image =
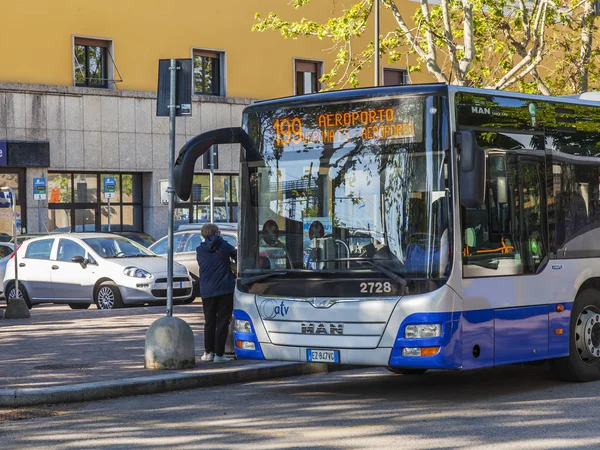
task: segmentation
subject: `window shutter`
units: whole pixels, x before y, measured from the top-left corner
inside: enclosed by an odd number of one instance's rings
[[[219,59],[220,58],[220,54],[216,52],[212,51],[202,50],[194,50],[193,52],[194,56],[203,57],[207,57]]]
[[[90,46],[108,48],[110,43],[109,41],[97,39],[85,38],[75,37],[75,45]]]
[[[318,63],[316,62],[300,61],[296,61],[296,72],[305,72],[318,73]]]
[[[384,69],[384,86],[388,86],[401,85],[405,84],[405,78],[406,70]]]

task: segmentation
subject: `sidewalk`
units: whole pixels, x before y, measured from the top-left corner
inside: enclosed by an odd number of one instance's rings
[[[145,334],[151,323],[165,314],[165,306],[132,308],[110,311],[101,311],[92,307],[88,310],[71,310],[67,307],[33,307],[30,319],[8,320],[0,319],[0,406],[20,406],[37,404],[95,400],[127,395],[146,394],[304,374],[326,372],[326,365],[255,361],[234,361],[226,363],[208,363],[200,360],[203,350],[203,318],[200,300],[190,305],[174,306],[174,315],[186,321],[194,331],[196,352],[196,369],[160,371],[144,369]]]

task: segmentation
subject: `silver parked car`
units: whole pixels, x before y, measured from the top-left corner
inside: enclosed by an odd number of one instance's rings
[[[174,255],[174,260],[187,268],[194,282],[194,295],[199,297],[199,268],[196,257],[196,249],[203,240],[200,231],[203,224],[188,224],[180,226],[179,230],[173,235]],[[221,232],[221,237],[232,246],[237,248],[237,224],[217,224]],[[150,250],[159,255],[166,257],[168,244],[167,239],[167,235],[149,247]]]
[[[29,306],[40,303],[65,303],[74,309],[86,309],[94,302],[100,310],[118,308],[131,304],[165,303],[167,287],[167,268],[166,261],[144,247],[126,238],[112,234],[100,233],[69,233],[37,238],[23,242],[17,250],[19,269],[19,293]],[[185,302],[192,300],[192,280],[186,268],[179,264],[174,264],[174,300]],[[14,268],[14,258],[9,258],[3,285],[9,299],[15,297]]]

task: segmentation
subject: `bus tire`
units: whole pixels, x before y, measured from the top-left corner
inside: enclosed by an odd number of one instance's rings
[[[593,381],[600,379],[600,292],[593,289],[587,289],[577,294],[571,313],[569,335],[569,356],[550,360],[550,365],[555,375],[562,380],[581,382]]]
[[[387,370],[395,374],[402,375],[421,375],[425,373],[428,369],[407,368],[403,368],[387,366]]]

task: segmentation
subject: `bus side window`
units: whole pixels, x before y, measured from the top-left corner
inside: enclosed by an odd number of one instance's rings
[[[477,139],[482,143],[487,153],[486,195],[485,202],[480,208],[465,210],[463,228],[463,269],[465,277],[480,277],[531,274],[536,272],[547,252],[547,246],[544,239],[545,209],[542,203],[542,191],[545,185],[544,164],[545,155],[542,150],[531,149],[532,136],[507,134],[500,138],[501,133],[490,133]]]

